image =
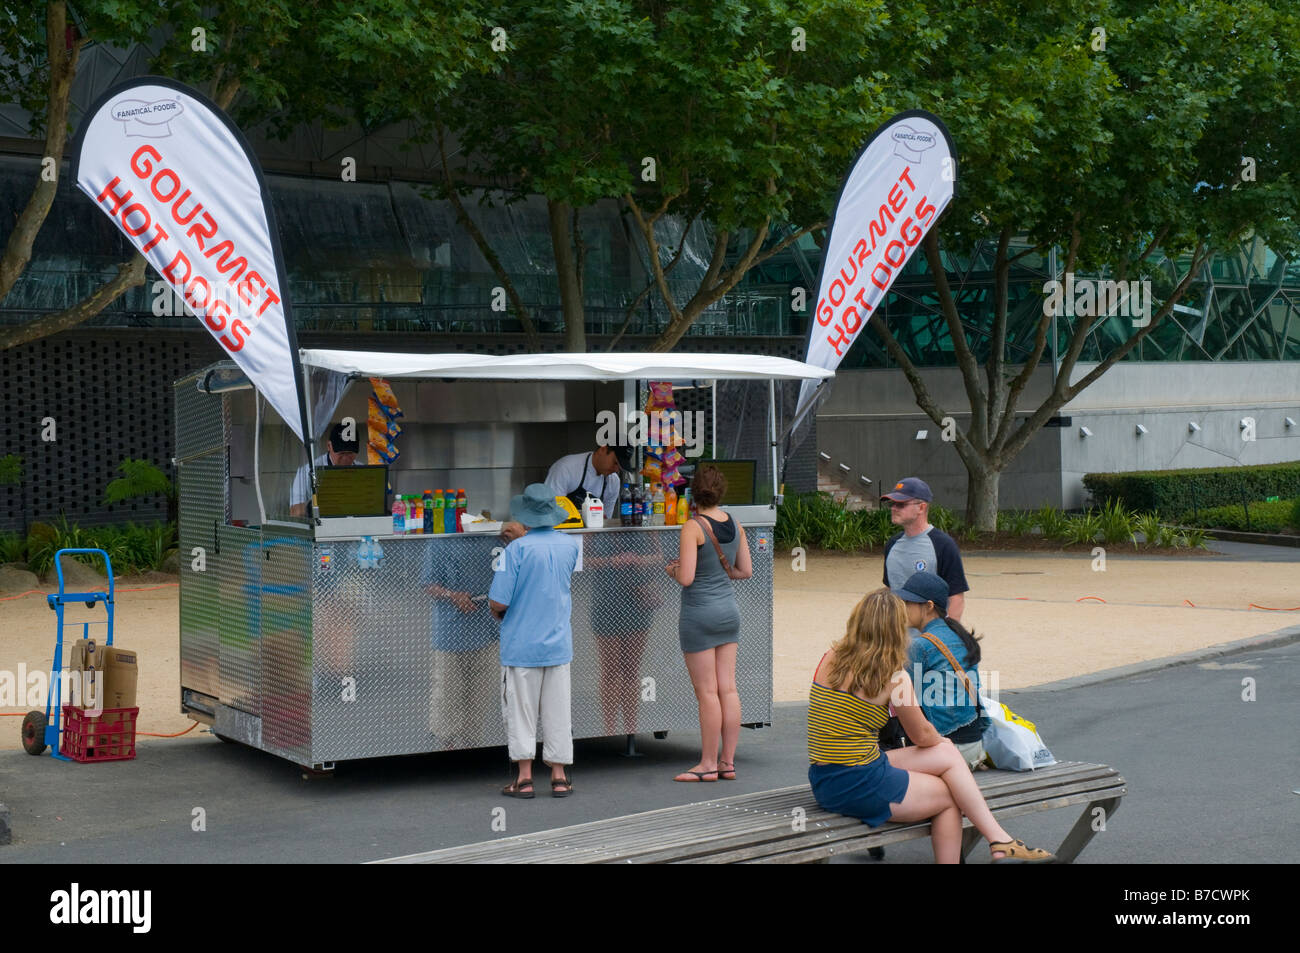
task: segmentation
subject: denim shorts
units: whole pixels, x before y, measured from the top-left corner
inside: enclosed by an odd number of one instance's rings
[[[891,765],[883,751],[878,758],[866,765],[810,764],[809,781],[818,804],[829,812],[855,817],[872,827],[883,825],[890,819],[891,805],[901,803],[907,792],[909,781],[908,772]]]

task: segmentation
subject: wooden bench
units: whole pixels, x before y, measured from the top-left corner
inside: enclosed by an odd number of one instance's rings
[[[853,818],[827,813],[817,806],[807,784],[699,802],[551,830],[393,858],[382,863],[796,863],[823,862],[835,855],[856,853],[902,841],[930,836],[929,823],[889,824],[873,829]],[[977,781],[995,817],[1001,820],[1035,812],[1083,804],[1083,811],[1055,853],[1061,863],[1071,863],[1094,836],[1098,815],[1109,821],[1127,790],[1123,777],[1106,765],[1066,762],[1027,773],[999,771],[976,772]],[[964,818],[963,859],[982,837]]]

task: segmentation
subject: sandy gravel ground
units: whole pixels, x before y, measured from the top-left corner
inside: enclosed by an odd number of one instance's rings
[[[996,672],[1000,688],[1024,687],[1272,632],[1300,621],[1300,613],[1250,609],[1250,603],[1277,608],[1300,607],[1300,575],[1296,563],[1190,558],[1109,558],[1105,572],[1093,572],[1091,555],[967,554],[964,559],[971,590],[964,619],[983,637],[984,672]],[[778,701],[804,700],[815,663],[831,641],[839,637],[856,599],[880,583],[883,562],[879,555],[855,556],[812,552],[806,558],[806,571],[793,572],[789,556],[777,555],[775,603],[775,696]],[[178,588],[158,575],[145,579],[119,580],[115,642],[141,652],[140,730],[158,733],[182,732],[193,723],[179,713]],[[55,619],[41,594],[0,601],[0,671],[18,674],[20,662],[30,671],[50,671]],[[0,717],[0,750],[19,747],[19,717]],[[105,619],[103,610],[71,606],[64,615],[68,623]],[[4,698],[0,712],[25,711],[27,706]]]

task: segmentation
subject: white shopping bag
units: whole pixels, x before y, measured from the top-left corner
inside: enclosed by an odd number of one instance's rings
[[[980,704],[990,718],[990,723],[983,736],[982,742],[995,767],[1004,770],[1026,771],[1055,764],[1056,760],[1042,739],[1033,723],[1017,715],[1004,705],[981,695]]]

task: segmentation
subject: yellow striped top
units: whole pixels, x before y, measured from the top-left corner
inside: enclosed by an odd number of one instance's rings
[[[888,708],[864,701],[851,694],[828,688],[813,681],[811,690],[808,717],[808,752],[811,763],[862,765],[875,761],[880,755],[878,744],[878,733],[890,717]]]

